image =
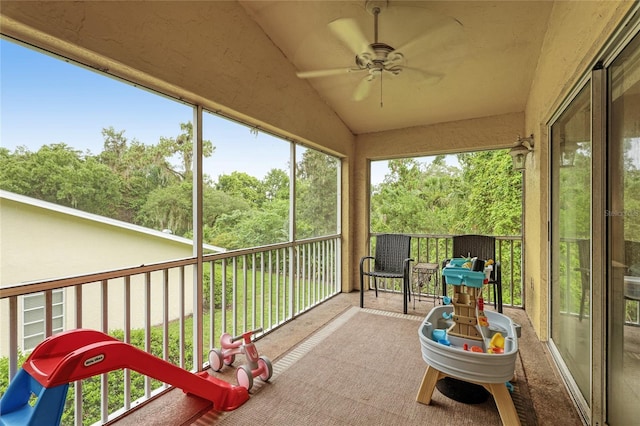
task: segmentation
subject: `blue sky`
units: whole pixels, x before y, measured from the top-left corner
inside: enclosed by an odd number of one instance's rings
[[[112,127],[117,131],[125,130],[124,135],[129,140],[135,139],[147,145],[156,144],[161,137],[176,137],[180,132],[180,123],[193,121],[192,107],[181,103],[99,74],[93,71],[0,38],[0,145],[11,150],[23,145],[33,152],[43,145],[63,142],[76,149],[96,154],[102,151],[103,144],[102,129]],[[215,180],[219,175],[242,171],[261,179],[273,168],[288,169],[289,145],[274,137],[261,133],[257,136],[250,133],[248,128],[211,114],[205,114],[203,122],[204,138],[212,141],[216,148],[213,156],[204,162],[204,171]],[[372,164],[372,183],[381,183],[388,170],[386,161],[379,161]]]
[[[124,135],[129,140],[135,139],[147,145],[156,144],[161,137],[174,137],[180,134],[179,124],[193,120],[192,107],[99,74],[92,71],[5,40],[0,40],[0,145],[11,150],[23,145],[31,151],[37,151],[42,145],[63,142],[74,148],[96,154],[102,151],[103,144],[102,129],[112,127],[117,131],[125,130]],[[205,161],[205,172],[215,179],[220,175],[237,170],[262,178],[273,168],[288,169],[289,144],[266,134],[252,135],[248,128],[210,114],[205,114],[203,125],[205,139],[211,140],[216,148],[213,156]]]

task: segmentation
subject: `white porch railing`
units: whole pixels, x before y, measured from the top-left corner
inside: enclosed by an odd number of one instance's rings
[[[24,296],[40,292],[44,294],[45,337],[52,336],[53,302],[52,292],[64,290],[64,329],[89,328],[102,331],[171,363],[192,371],[205,369],[206,363],[198,364],[198,360],[206,359],[210,349],[218,345],[220,335],[226,331],[235,335],[261,327],[263,335],[340,292],[340,236],[332,236],[204,256],[202,264],[204,291],[198,292],[195,288],[198,259],[191,258],[67,278],[18,284],[0,288],[1,309],[8,309],[9,380],[13,378],[26,355],[22,349],[23,319],[21,309]],[[77,425],[108,422],[120,416],[141,403],[168,389],[169,385],[127,369],[71,383],[62,423]],[[193,312],[202,312],[202,321],[194,321]],[[89,400],[88,393],[99,394],[99,400]],[[203,294],[199,300],[195,294]],[[7,388],[0,388],[2,394]]]

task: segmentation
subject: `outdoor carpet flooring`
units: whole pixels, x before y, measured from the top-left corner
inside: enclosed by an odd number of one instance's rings
[[[197,425],[384,425],[500,425],[501,421],[494,400],[490,397],[485,403],[469,405],[457,402],[434,390],[431,405],[426,405],[416,402],[416,397],[426,366],[421,356],[418,329],[422,319],[418,317],[367,309],[350,307],[274,363],[274,375],[267,384],[256,378],[249,401],[232,412],[209,411],[193,423]],[[522,425],[537,424],[526,380],[515,380],[512,396]],[[522,366],[519,358],[516,364],[516,375],[522,374]]]

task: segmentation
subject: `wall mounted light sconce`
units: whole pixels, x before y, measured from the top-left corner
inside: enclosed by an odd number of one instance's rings
[[[525,170],[526,158],[529,152],[533,151],[534,141],[534,137],[532,133],[529,137],[521,138],[523,137],[518,137],[517,143],[509,152],[512,157],[513,164],[514,170]]]

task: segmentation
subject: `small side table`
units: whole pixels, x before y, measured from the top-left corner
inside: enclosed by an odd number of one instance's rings
[[[429,283],[433,283],[434,306],[438,297],[438,291],[440,287],[440,269],[438,263],[418,263],[413,266],[412,272],[416,277],[414,281],[418,288],[418,297],[420,297],[423,287],[428,287]],[[415,295],[414,297],[414,310],[415,308]]]

